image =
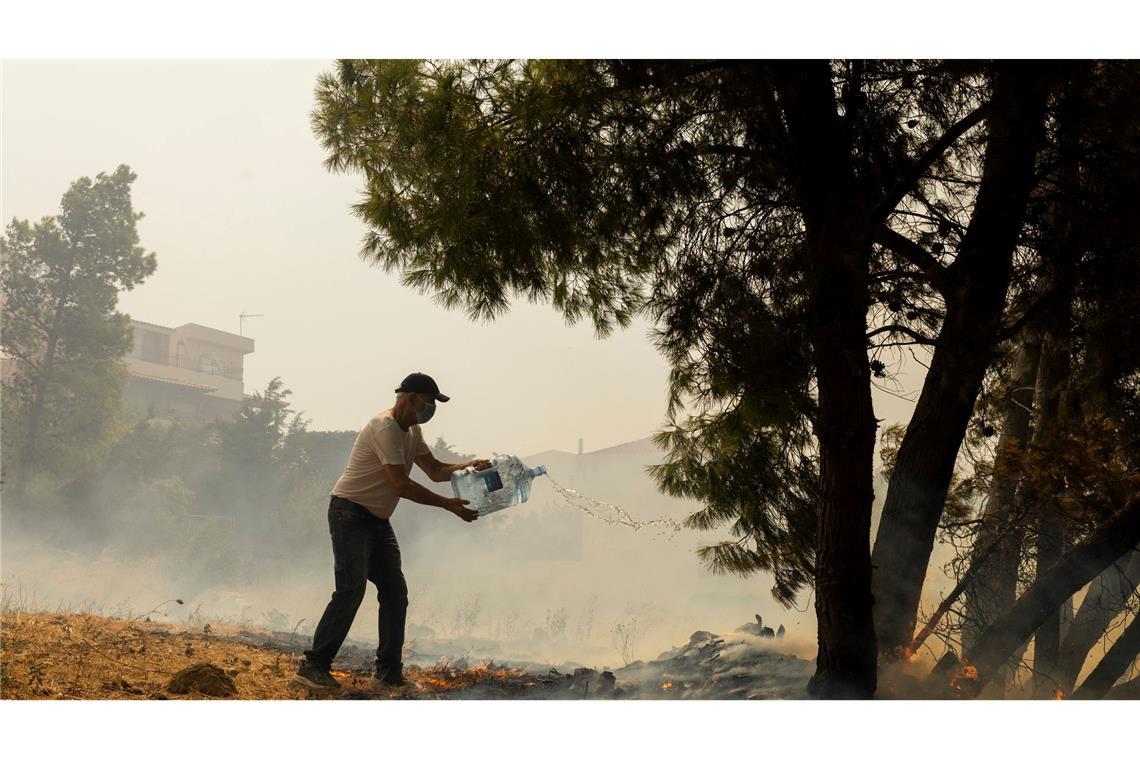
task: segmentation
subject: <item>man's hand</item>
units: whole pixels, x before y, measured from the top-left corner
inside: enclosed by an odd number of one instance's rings
[[[479,517],[478,512],[467,508],[468,500],[457,498],[449,498],[445,504],[445,508],[465,521],[469,523],[474,521]]]
[[[492,462],[485,459],[474,459],[465,465],[465,467],[471,467],[478,471],[486,470],[492,467]]]

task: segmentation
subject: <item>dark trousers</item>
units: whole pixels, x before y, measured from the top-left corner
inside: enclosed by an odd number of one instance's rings
[[[378,627],[379,645],[376,654],[376,664],[382,675],[393,670],[399,673],[408,601],[406,584],[401,568],[400,550],[389,520],[376,517],[361,505],[333,496],[330,501],[328,519],[334,558],[335,589],[315,631],[312,649],[304,651],[305,657],[311,663],[327,670],[345,640],[366,592],[367,580],[377,586],[379,605]]]

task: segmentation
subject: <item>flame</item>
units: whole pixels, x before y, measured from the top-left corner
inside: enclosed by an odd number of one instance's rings
[[[977,690],[978,672],[977,667],[962,661],[959,673],[950,679],[950,683],[951,687],[962,694],[972,696],[976,695]]]
[[[660,687],[662,691],[668,690],[674,687],[674,684],[671,680],[666,682],[662,683]]]
[[[1055,689],[1053,700],[1062,700],[1065,698],[1064,693],[1061,689]]]
[[[477,685],[492,682],[508,688],[523,688],[535,685],[535,681],[531,679],[525,669],[513,667],[503,667],[488,661],[463,669],[439,665],[427,668],[410,668],[405,671],[405,676],[417,691],[440,692],[457,691]]]

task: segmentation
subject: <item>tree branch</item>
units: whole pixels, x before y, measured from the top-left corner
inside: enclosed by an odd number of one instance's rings
[[[1104,697],[1120,677],[1124,674],[1140,652],[1140,615],[1136,615],[1094,669],[1073,694],[1073,699],[1099,699]]]
[[[1021,315],[1008,325],[1001,327],[996,337],[997,342],[1007,340],[1017,335],[1021,330],[1048,311],[1052,307],[1056,305],[1058,294],[1055,289],[1051,289],[1038,299],[1032,303],[1023,311]]]
[[[867,333],[867,339],[869,340],[881,334],[885,334],[892,333],[905,335],[912,338],[914,343],[931,346],[936,345],[936,341],[908,327],[902,325],[892,324],[877,328]]]
[[[937,140],[929,146],[926,150],[908,169],[896,185],[887,195],[872,216],[872,224],[878,224],[885,220],[902,199],[942,154],[966,132],[978,124],[988,113],[991,103],[987,101],[952,126]]]
[[[756,152],[741,146],[726,144],[707,144],[705,145],[693,145],[691,150],[698,155],[729,155],[747,157],[751,158],[756,156]]]
[[[1008,526],[1002,530],[982,549],[976,554],[964,573],[950,593],[946,596],[915,637],[907,648],[907,656],[914,655],[934,630],[937,625],[958,599],[967,589],[974,577],[980,570],[1000,543],[1012,531]]]
[[[922,192],[915,190],[910,195],[927,209],[931,216],[926,218],[939,223],[949,225],[960,237],[965,235],[967,227],[946,215],[943,210],[934,205]],[[909,213],[913,214],[917,212],[896,211],[896,214],[900,214]]]
[[[1051,567],[1044,571],[1008,611],[990,623],[964,658],[977,667],[979,684],[984,685],[1013,653],[1060,605],[1122,556],[1135,548],[1140,540],[1140,497],[1134,495],[1126,504],[1081,542],[1073,546]]]
[[[3,351],[8,354],[11,358],[18,359],[36,370],[40,370],[40,365],[38,361],[29,354],[19,350],[13,346],[9,345],[3,347]]]
[[[927,278],[933,287],[944,296],[948,287],[948,281],[947,268],[943,265],[931,254],[919,245],[908,238],[884,225],[880,225],[876,230],[873,236],[873,242],[883,246],[918,268]]]

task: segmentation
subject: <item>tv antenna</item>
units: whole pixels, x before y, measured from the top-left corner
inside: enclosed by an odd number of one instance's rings
[[[264,314],[254,314],[246,313],[244,308],[242,312],[239,316],[239,336],[243,336],[244,320],[251,318],[265,316]]]

